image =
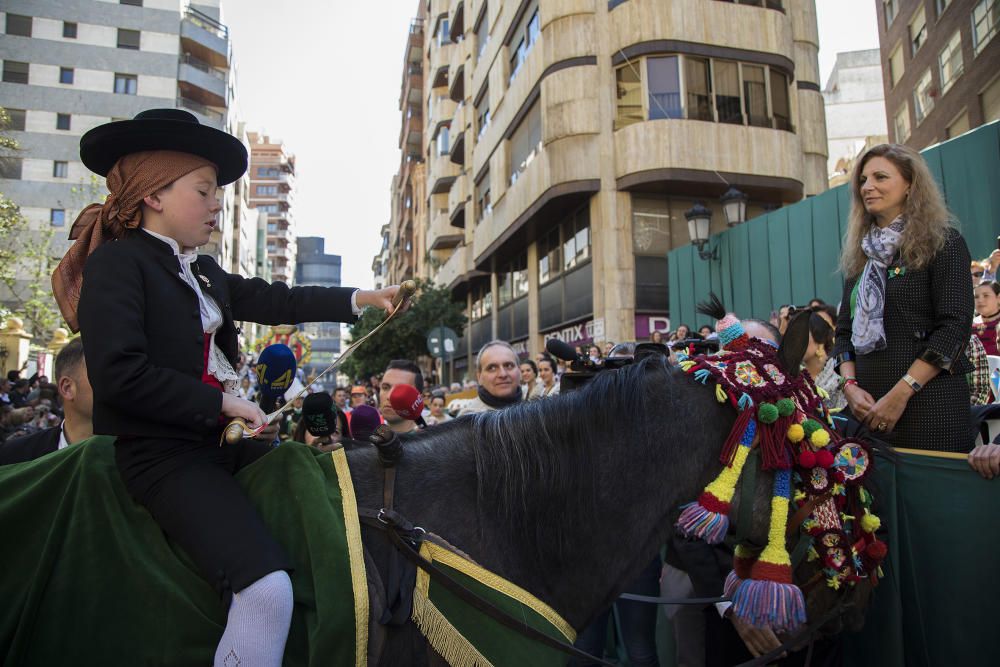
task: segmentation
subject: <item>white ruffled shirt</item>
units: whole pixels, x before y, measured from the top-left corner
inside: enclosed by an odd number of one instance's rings
[[[227,358],[216,343],[216,333],[223,323],[223,316],[220,308],[214,299],[203,292],[191,266],[197,260],[197,254],[194,250],[182,252],[178,243],[174,239],[143,228],[145,232],[169,245],[173,250],[179,261],[181,270],[179,275],[195,292],[198,298],[203,332],[211,336],[206,372],[218,380],[226,393],[237,395],[238,390],[239,377]]]

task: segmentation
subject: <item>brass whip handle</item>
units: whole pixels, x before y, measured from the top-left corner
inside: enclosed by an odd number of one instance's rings
[[[249,430],[246,421],[242,418],[237,417],[232,419],[223,432],[223,440],[230,445],[238,444]]]
[[[409,299],[415,294],[417,286],[414,280],[405,280],[400,285],[400,287],[391,303],[394,308],[398,308],[400,304]]]

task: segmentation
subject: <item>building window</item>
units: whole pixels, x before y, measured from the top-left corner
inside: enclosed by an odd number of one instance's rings
[[[25,131],[26,115],[26,111],[21,109],[10,109],[6,109],[8,120],[6,129],[10,131]]]
[[[541,113],[540,106],[537,99],[513,133],[510,140],[510,166],[509,181],[512,185],[532,161],[541,149],[542,142]]]
[[[71,114],[57,113],[56,124],[56,130],[71,130]]]
[[[711,86],[709,66],[709,60],[704,58],[684,57],[684,65],[687,115],[689,119],[709,121],[714,120],[711,98]]]
[[[140,46],[140,31],[120,28],[117,31],[117,48],[135,50],[139,50]]]
[[[7,13],[6,16],[6,26],[5,30],[6,34],[19,36],[32,37],[32,16],[27,16]]]
[[[53,161],[53,178],[68,178],[68,162],[64,161]]]
[[[680,81],[677,56],[647,58],[648,92],[649,119],[683,118],[683,111],[681,107]]]
[[[498,273],[498,306],[501,307],[527,294],[528,290],[527,255],[525,251],[516,260],[504,266]]]
[[[900,43],[892,52],[889,59],[889,70],[891,87],[895,87],[902,77],[905,71],[903,51]]]
[[[1000,0],[981,0],[974,8],[972,14],[972,31],[974,52],[977,56],[989,41],[996,35],[1000,18]]]
[[[21,179],[22,173],[22,158],[0,157],[0,178],[12,180],[17,180]]]
[[[438,22],[437,44],[439,48],[451,43],[449,21],[447,15],[442,15]]]
[[[449,141],[449,126],[442,126],[439,130],[436,137],[437,155],[442,156],[448,155],[450,150]]]
[[[996,77],[980,95],[980,104],[982,112],[984,124],[1000,119],[1000,77]]]
[[[939,56],[939,70],[942,90],[942,94],[947,91],[958,77],[962,74],[964,67],[961,44],[961,36],[958,30],[953,35],[944,49]]]
[[[120,0],[120,4],[141,7],[143,6],[143,0]]]
[[[751,125],[793,131],[788,75],[767,66],[676,54],[645,57],[645,71],[640,59],[627,62],[616,69],[616,87],[617,107],[615,129],[643,120],[686,118],[696,120]],[[644,70],[646,75],[645,91],[641,74]],[[647,106],[641,104],[644,92]]]
[[[723,123],[744,124],[744,118],[741,108],[741,101],[739,77],[739,65],[735,62],[718,60],[713,63],[715,87],[715,104],[718,121]]]
[[[480,13],[480,17],[478,22],[474,29],[476,36],[477,61],[482,57],[489,40],[488,3],[484,2]]]
[[[969,131],[970,127],[969,124],[968,113],[964,110],[953,122],[946,127],[945,133],[947,140],[961,135]]]
[[[114,89],[114,93],[118,94],[135,95],[137,94],[137,76],[135,75],[115,73]]]
[[[644,120],[642,101],[642,81],[638,68],[641,64],[630,62],[616,70],[616,83],[617,111],[614,126],[616,130],[636,122],[640,122]]]
[[[29,64],[25,62],[21,62],[4,60],[3,67],[2,82],[26,84],[29,82]]]
[[[562,274],[560,229],[557,227],[541,238],[538,242],[539,284],[543,285]]]
[[[562,267],[564,272],[579,266],[590,257],[589,215],[584,210],[584,215],[578,215],[566,221],[563,227],[562,257],[563,263]]]
[[[63,21],[63,29],[62,33],[64,38],[71,39],[77,39],[77,23],[73,22]]]
[[[540,22],[537,1],[528,6],[512,36],[511,40],[508,44],[510,55],[510,70],[509,81],[513,80],[540,35]]]
[[[883,6],[883,11],[885,19],[885,23],[887,30],[895,18],[898,14],[898,10],[899,0],[882,0]]]
[[[490,186],[490,177],[489,170],[486,170],[475,185],[476,205],[476,223],[477,225],[487,216],[492,213],[492,204]]]
[[[256,195],[272,196],[276,196],[278,193],[278,185],[257,185],[256,188]]]
[[[59,80],[60,84],[74,84],[74,68],[60,67]]]
[[[951,0],[935,0],[936,10],[937,16],[940,17],[947,7],[951,4]]]
[[[910,133],[909,108],[908,103],[904,103],[895,116],[894,121],[895,143],[904,143],[909,139]]]
[[[771,68],[770,73],[770,84],[772,113],[774,120],[774,125],[776,129],[788,131],[792,131],[793,127],[791,121],[791,110],[789,94],[789,82],[787,76]]]
[[[484,88],[479,96],[479,100],[475,104],[476,119],[477,139],[481,138],[490,123],[489,92],[488,88]]]
[[[485,283],[472,290],[472,298],[471,319],[475,321],[492,315],[492,308],[493,296],[489,284]]]
[[[911,55],[916,53],[926,40],[927,30],[925,14],[925,10],[922,6],[916,14],[915,14],[908,27],[911,47]]]
[[[50,214],[50,222],[51,226],[56,227],[65,227],[65,209],[51,209]]]
[[[932,111],[934,104],[932,72],[929,68],[917,82],[913,95],[915,118],[915,122],[919,125],[928,114]]]

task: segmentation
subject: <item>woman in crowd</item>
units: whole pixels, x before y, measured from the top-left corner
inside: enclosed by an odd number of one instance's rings
[[[545,398],[559,394],[559,382],[556,373],[556,368],[552,358],[545,356],[537,364],[539,376],[542,384],[542,392],[541,396]]]
[[[809,326],[810,339],[802,364],[813,379],[817,387],[827,392],[824,402],[828,409],[840,412],[848,403],[840,387],[840,377],[836,374],[834,358],[829,356],[834,344],[834,323],[826,313],[823,306],[811,308]]]
[[[536,363],[529,359],[520,363],[521,377],[523,382],[521,388],[522,395],[524,400],[531,400],[543,397],[543,390],[541,382],[538,377],[538,369]]]
[[[663,344],[665,342],[663,337],[663,333],[659,331],[655,331],[651,334],[651,338],[650,342],[659,344]]]
[[[836,331],[835,353],[849,407],[853,415],[894,446],[964,452],[969,446],[969,388],[965,375],[973,369],[964,351],[970,337],[973,299],[965,271],[971,260],[965,241],[951,223],[943,198],[923,158],[914,150],[903,145],[885,144],[871,148],[858,162],[851,177],[851,212],[840,263],[846,279]]]
[[[429,401],[430,415],[424,418],[428,425],[436,425],[444,423],[452,419],[445,409],[446,399],[444,393],[434,393]]]
[[[599,346],[595,344],[591,344],[588,349],[588,356],[590,360],[594,363],[599,364],[603,362],[603,355]]]
[[[686,339],[690,337],[690,327],[685,324],[680,324],[677,328],[674,334],[671,339],[673,341],[681,341]]]
[[[997,325],[1000,320],[1000,284],[994,281],[979,283],[974,290],[974,299],[975,309],[977,314],[973,321],[973,333],[980,340],[987,355],[998,355]]]

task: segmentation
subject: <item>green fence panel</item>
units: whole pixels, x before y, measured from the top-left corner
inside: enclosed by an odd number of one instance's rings
[[[685,287],[680,297],[680,301],[676,310],[671,309],[671,324],[674,329],[682,322],[689,322],[694,311],[693,268],[694,262],[702,261],[698,258],[695,248],[687,245],[677,258],[679,276]]]
[[[788,207],[789,261],[791,269],[791,287],[792,303],[799,305],[806,305],[816,294],[814,279],[814,268],[812,221],[812,199],[808,199],[792,207]]]
[[[792,302],[791,279],[791,271],[789,261],[788,214],[786,209],[780,209],[766,216],[771,264],[770,268],[771,294],[772,308],[776,309],[783,304],[788,304]]]
[[[1000,123],[993,123],[973,133],[966,134],[946,142],[939,147],[941,163],[946,174],[946,188],[945,195],[950,209],[956,216],[973,258],[981,259],[987,257],[997,245],[996,237],[1000,232],[1000,187],[983,187],[985,174],[1000,175]]]
[[[708,317],[696,313],[696,309],[697,303],[707,298],[708,294],[712,289],[710,271],[710,266],[711,262],[702,260],[695,255],[693,259],[693,274],[694,278],[693,309],[690,317],[683,321],[695,330],[703,323],[708,323]]]
[[[752,312],[755,318],[767,320],[772,307],[770,284],[770,267],[771,261],[767,225],[763,224],[743,225],[747,228],[749,256],[752,262],[752,270],[750,278],[750,285],[752,304]]]
[[[813,272],[815,284],[815,295],[828,303],[835,304],[840,300],[842,279],[838,271],[838,266],[841,243],[839,206],[836,191],[829,191],[812,199],[813,254],[814,258]]]
[[[671,309],[670,311],[675,318],[677,312],[674,308],[679,308],[682,299],[681,294],[681,289],[686,283],[682,279],[679,273],[680,256],[681,252],[687,250],[689,247],[682,247],[668,253],[668,286],[669,302]]]
[[[721,292],[718,294],[728,309],[733,307],[729,305],[733,302],[734,296],[733,291],[732,264],[731,260],[732,246],[730,242],[730,236],[728,233],[721,234],[718,244],[720,260],[719,260],[721,284]]]
[[[749,232],[748,225],[743,224],[735,227],[726,235],[730,245],[730,252],[733,294],[732,305],[727,307],[738,313],[753,313],[751,294],[751,269],[757,267],[752,267],[749,251]]]

